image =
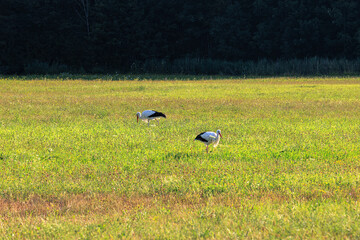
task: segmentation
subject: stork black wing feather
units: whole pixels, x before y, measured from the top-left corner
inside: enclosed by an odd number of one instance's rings
[[[203,132],[201,133],[200,134],[196,136],[195,140],[197,140],[201,141],[205,143],[209,142],[200,136],[206,132]]]
[[[152,111],[156,112],[149,116],[150,117],[162,117],[166,118],[166,115],[160,112],[158,112],[154,110]]]

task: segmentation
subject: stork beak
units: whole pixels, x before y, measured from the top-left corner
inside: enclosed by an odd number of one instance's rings
[[[222,137],[221,133],[219,133],[221,138],[222,138]]]
[[[138,122],[139,117],[137,115],[137,124]]]

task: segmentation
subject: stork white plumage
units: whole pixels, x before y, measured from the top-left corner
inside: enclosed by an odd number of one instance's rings
[[[152,110],[146,110],[142,112],[143,113],[137,112],[136,117],[137,115],[137,123],[139,120],[139,118],[144,121],[146,122],[147,121],[149,127],[149,125],[150,120],[157,120],[159,123],[158,119],[162,117],[166,118],[166,115],[160,112],[159,112]]]
[[[206,151],[208,154],[208,146],[213,143],[215,148],[219,143],[220,141],[220,137],[222,137],[221,132],[221,130],[217,130],[215,134],[215,132],[205,132],[198,134],[194,140],[198,140],[202,142],[206,145]]]

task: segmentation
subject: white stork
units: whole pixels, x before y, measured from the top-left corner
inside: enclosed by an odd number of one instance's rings
[[[208,154],[208,146],[213,143],[215,148],[219,143],[220,141],[220,137],[222,137],[221,132],[220,130],[217,130],[215,134],[215,132],[205,132],[198,134],[194,140],[198,140],[202,142],[206,145],[206,151]]]
[[[139,118],[144,121],[147,121],[149,127],[149,125],[150,120],[157,120],[159,123],[158,119],[161,117],[167,118],[166,117],[166,115],[160,112],[159,112],[152,110],[146,110],[142,112],[143,113],[137,112],[136,117],[137,115],[137,122],[139,122]]]

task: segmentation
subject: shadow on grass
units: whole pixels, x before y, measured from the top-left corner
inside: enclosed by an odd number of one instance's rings
[[[189,152],[168,152],[164,157],[164,159],[172,159],[180,161],[178,160],[183,160],[201,156],[202,155],[201,153]]]

